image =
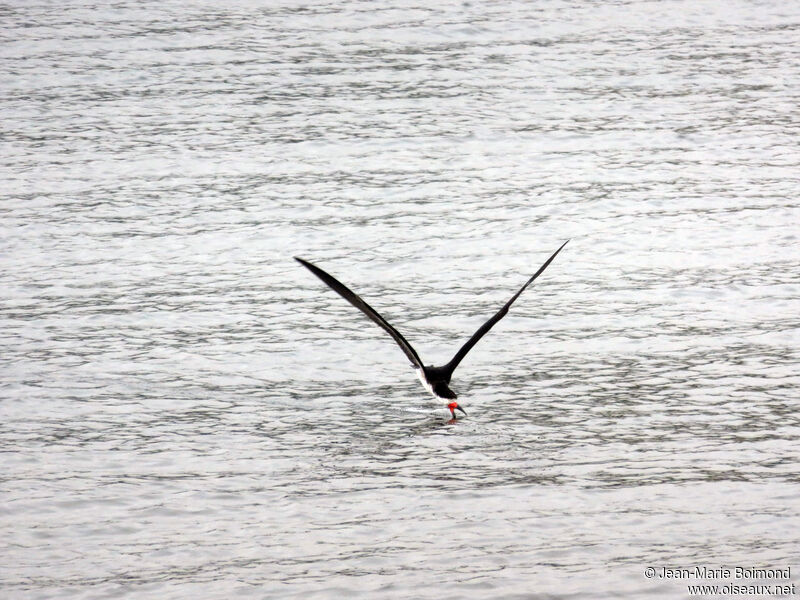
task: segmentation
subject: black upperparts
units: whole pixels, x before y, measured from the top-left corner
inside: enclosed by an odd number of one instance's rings
[[[442,382],[437,382],[432,385],[433,392],[440,398],[449,399],[453,400],[457,398],[457,394],[450,389],[446,383]]]
[[[454,370],[477,342],[500,320],[506,315],[510,307],[522,293],[550,264],[569,241],[567,239],[505,304],[473,334],[469,340],[461,347],[448,364],[438,367],[424,366],[418,354],[408,341],[374,309],[348,287],[320,268],[300,258],[295,259],[345,299],[388,333],[395,341],[415,367],[423,370],[426,380],[438,397],[454,400],[457,396],[448,386]]]

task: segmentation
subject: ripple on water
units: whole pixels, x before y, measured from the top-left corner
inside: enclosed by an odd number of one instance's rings
[[[11,598],[109,597],[202,598],[461,597],[675,597],[687,582],[644,578],[646,566],[797,566],[796,464],[798,363],[797,152],[797,8],[781,3],[700,5],[637,2],[599,5],[556,2],[426,6],[194,4],[163,2],[98,7],[75,0],[53,11],[45,4],[5,8],[3,188],[0,194],[0,343],[3,590]],[[294,263],[294,254],[314,260],[357,290],[411,340],[427,363],[442,364],[566,238],[571,244],[459,367],[452,384],[470,417],[446,425],[391,339]]]

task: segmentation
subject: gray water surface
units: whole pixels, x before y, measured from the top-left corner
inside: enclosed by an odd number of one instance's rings
[[[800,4],[781,2],[442,2],[145,2],[98,4],[77,1],[6,4],[0,11],[0,349],[0,589],[4,598],[664,598],[685,598],[693,581],[644,576],[647,567],[793,567],[790,585],[800,572],[799,472],[800,224]],[[295,254],[312,260],[356,289],[410,340],[426,363],[441,364],[568,238],[566,249],[459,366],[452,384],[469,416],[449,425],[389,337],[291,259]]]

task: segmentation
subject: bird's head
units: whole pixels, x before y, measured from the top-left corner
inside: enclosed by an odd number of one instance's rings
[[[457,402],[451,402],[447,407],[450,411],[453,419],[456,419],[455,413],[455,409],[461,411],[466,417],[467,413],[463,410],[465,409],[461,408]]]

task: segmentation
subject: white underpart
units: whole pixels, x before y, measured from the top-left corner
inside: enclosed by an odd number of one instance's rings
[[[432,386],[428,382],[425,377],[424,373],[422,369],[416,366],[415,370],[418,377],[424,388],[430,392],[436,399],[440,399],[434,392]]]
[[[423,370],[415,366],[415,369],[417,375],[424,388],[428,390],[433,398],[430,409],[435,410],[437,416],[444,418],[447,417],[452,417],[455,415],[447,408],[442,406],[441,402],[444,400],[435,394],[431,385],[426,381]]]

